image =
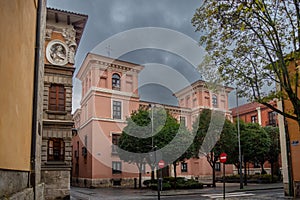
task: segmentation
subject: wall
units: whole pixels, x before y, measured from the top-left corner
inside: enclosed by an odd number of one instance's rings
[[[33,82],[34,70],[34,61],[36,26],[36,19],[37,9],[35,1],[11,0],[2,0],[0,3],[0,11],[1,15],[0,22],[1,33],[0,38],[1,47],[0,52],[0,82],[2,94],[0,98],[0,108],[1,112],[6,114],[0,116],[0,168],[5,169],[28,171],[30,170],[30,153],[31,135],[32,113]]]

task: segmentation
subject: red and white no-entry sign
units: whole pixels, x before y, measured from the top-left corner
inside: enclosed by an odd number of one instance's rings
[[[227,160],[227,154],[225,153],[221,153],[220,155],[220,159],[219,157],[221,163],[225,163]]]
[[[164,160],[160,160],[158,163],[158,167],[162,169],[163,168],[165,167],[165,163]]]

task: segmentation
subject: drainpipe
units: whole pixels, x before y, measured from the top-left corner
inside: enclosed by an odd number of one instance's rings
[[[35,51],[34,72],[34,83],[33,87],[34,87],[33,96],[33,100],[32,121],[32,126],[31,153],[31,165],[30,180],[30,184],[33,188],[34,195],[34,199],[36,199],[36,188],[35,190],[36,182],[35,172],[36,168],[36,143],[37,123],[38,115],[37,111],[38,107],[39,83],[39,71],[40,59],[42,59],[41,54],[40,56],[40,51],[41,45],[40,47],[41,38],[40,40],[41,32],[41,26],[42,10],[43,0],[38,0],[37,10],[36,27],[36,34]],[[38,126],[40,127],[40,125],[38,122]],[[40,131],[42,130],[37,130]]]

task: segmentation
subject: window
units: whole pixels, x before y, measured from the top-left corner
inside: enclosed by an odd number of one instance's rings
[[[260,168],[260,163],[256,161],[253,163],[254,168]]]
[[[215,171],[221,171],[221,166],[220,162],[216,162],[215,165]]]
[[[64,161],[64,143],[63,139],[55,138],[48,140],[48,161]]]
[[[276,112],[272,111],[270,112],[268,112],[268,121],[269,119],[268,124],[268,125],[272,126],[276,126]]]
[[[121,119],[121,102],[119,101],[113,101],[113,119]]]
[[[120,90],[120,78],[119,74],[115,73],[112,75],[112,89],[119,90]]]
[[[258,116],[255,115],[251,116],[251,123],[257,123],[257,117]]]
[[[54,111],[65,111],[65,89],[63,85],[51,85],[49,89],[49,102],[48,109]]]
[[[112,134],[112,153],[117,153],[118,143],[120,136],[119,134]]]
[[[146,164],[144,162],[141,167],[141,172],[142,174],[146,174]]]
[[[212,103],[213,107],[218,107],[218,100],[216,95],[213,95],[212,98]]]
[[[112,174],[121,174],[122,172],[122,163],[118,161],[113,161],[112,164]]]
[[[181,165],[181,172],[187,172],[188,170],[188,168],[187,163],[182,162]]]
[[[186,118],[184,116],[180,116],[180,124],[185,126],[186,124]]]

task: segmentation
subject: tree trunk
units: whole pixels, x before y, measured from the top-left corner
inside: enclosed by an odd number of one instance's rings
[[[244,184],[246,187],[247,183],[247,163],[248,162],[244,161]]]
[[[259,163],[261,164],[261,174],[266,174],[267,173],[264,169],[264,162]]]
[[[141,190],[142,186],[142,174],[140,170],[139,175],[139,187]]]
[[[213,178],[212,182],[213,180],[212,185],[214,187],[216,187],[216,181],[215,168],[215,163],[217,162],[213,162],[212,165],[212,180]]]
[[[177,183],[177,173],[176,166],[176,162],[173,162],[173,168],[175,181],[174,182],[175,186],[174,184],[174,189],[176,189]]]
[[[155,178],[154,170],[155,170],[154,166],[152,165],[150,165],[151,169],[151,182],[154,182]]]
[[[274,182],[274,162],[270,162],[271,172],[271,181]]]

